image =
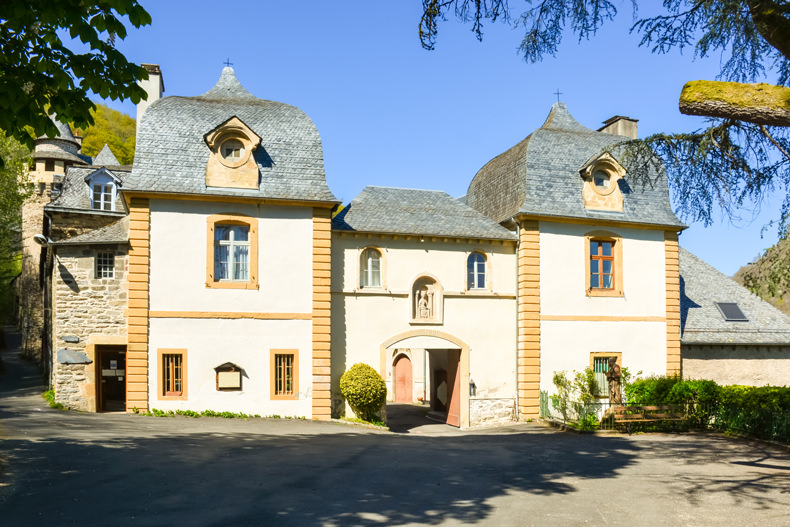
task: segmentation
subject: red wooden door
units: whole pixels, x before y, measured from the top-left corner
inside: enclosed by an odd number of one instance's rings
[[[402,355],[398,357],[394,366],[395,388],[395,402],[402,403],[413,403],[412,374],[412,362],[407,356]]]
[[[460,427],[460,398],[461,394],[460,385],[460,373],[459,369],[460,357],[460,351],[448,350],[447,355],[448,397],[448,411],[446,423],[453,426]]]

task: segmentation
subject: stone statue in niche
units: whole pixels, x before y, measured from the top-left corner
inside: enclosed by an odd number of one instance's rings
[[[432,319],[434,311],[433,308],[433,301],[434,295],[430,286],[426,285],[419,289],[417,296],[416,314],[415,318],[424,319]]]
[[[606,375],[609,386],[609,401],[610,405],[623,405],[621,387],[621,368],[616,362],[616,357],[610,357],[608,365],[609,365],[608,371]]]

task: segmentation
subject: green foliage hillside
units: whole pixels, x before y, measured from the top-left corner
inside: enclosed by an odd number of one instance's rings
[[[772,247],[767,249],[761,258],[739,269],[733,278],[738,282],[785,313],[790,315],[790,238],[783,238]]]
[[[96,104],[96,108],[92,112],[95,125],[85,128],[77,129],[77,133],[83,137],[82,153],[89,156],[96,156],[106,143],[121,164],[132,164],[133,160],[136,141],[136,121],[127,115],[101,104]]]

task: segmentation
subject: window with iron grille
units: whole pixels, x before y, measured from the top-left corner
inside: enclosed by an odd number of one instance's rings
[[[96,256],[96,278],[114,278],[114,253],[98,253]]]
[[[299,393],[298,382],[298,350],[273,350],[271,352],[271,399],[296,399]]]
[[[609,384],[607,378],[607,374],[609,370],[609,361],[610,357],[604,356],[595,356],[593,359],[593,370],[598,387],[598,396],[609,396]]]
[[[168,396],[181,396],[183,393],[183,355],[167,353],[162,355],[163,395]]]

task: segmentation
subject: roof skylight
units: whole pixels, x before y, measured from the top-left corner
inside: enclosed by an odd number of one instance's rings
[[[715,305],[726,321],[739,321],[748,322],[748,319],[740,308],[736,302],[716,302]]]

